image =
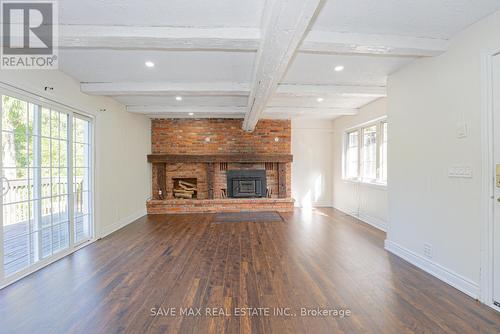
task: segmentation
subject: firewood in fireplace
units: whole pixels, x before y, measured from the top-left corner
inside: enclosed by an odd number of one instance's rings
[[[193,194],[183,193],[179,193],[175,192],[174,195],[174,197],[179,198],[187,199],[191,199],[193,198]]]
[[[193,195],[195,191],[193,190],[176,189],[175,190],[174,188],[174,193],[178,193],[189,194]]]
[[[179,198],[185,198],[190,199],[194,197],[194,191],[188,191],[180,189],[174,189],[174,197]]]
[[[179,186],[187,190],[195,190],[196,188],[196,184],[188,182],[183,180],[179,180],[178,182]]]
[[[179,183],[179,187],[183,189],[184,190],[188,191],[192,191],[197,190],[196,187],[189,187],[183,184],[182,185],[180,181]]]
[[[173,194],[174,198],[178,198],[191,199],[197,198],[197,190],[198,192],[196,179],[193,178],[189,179],[178,179],[174,178],[173,181],[174,181]]]

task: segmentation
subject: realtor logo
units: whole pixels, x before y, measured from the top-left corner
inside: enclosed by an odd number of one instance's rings
[[[1,69],[57,69],[57,22],[56,3],[52,1],[0,1],[1,5],[2,28]]]

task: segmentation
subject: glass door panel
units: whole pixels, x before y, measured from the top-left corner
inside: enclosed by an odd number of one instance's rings
[[[91,203],[90,180],[91,180],[90,169],[91,158],[90,124],[89,120],[77,117],[73,117],[73,122],[73,172],[74,180],[73,184],[75,232],[75,242],[79,242],[87,240],[91,237]]]
[[[29,270],[30,266],[39,261],[92,238],[91,185],[91,121],[82,117],[53,110],[9,96],[1,95],[1,139],[2,143],[1,182],[3,193],[1,197],[2,216],[2,229],[3,275],[2,279],[24,270]]]

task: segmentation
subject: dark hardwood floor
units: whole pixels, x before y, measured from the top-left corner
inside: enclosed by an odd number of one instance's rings
[[[283,214],[285,222],[235,223],[213,223],[214,215],[175,215],[146,217],[95,243],[0,291],[0,333],[10,333],[277,333],[500,333],[500,314],[478,303],[460,292],[384,250],[383,245],[385,234],[333,209],[321,209],[312,212],[297,210],[292,214]],[[317,309],[350,312],[350,316],[330,315],[301,315],[301,307],[312,313]],[[180,316],[181,308],[193,307],[193,314]],[[236,311],[253,314],[237,317]],[[288,315],[273,315],[280,310]],[[201,308],[201,315],[195,315],[197,308]],[[166,315],[173,309],[176,315]]]

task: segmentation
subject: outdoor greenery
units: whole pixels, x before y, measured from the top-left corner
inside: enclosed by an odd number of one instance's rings
[[[11,133],[7,132],[3,132],[3,161],[7,162],[9,158],[7,155],[13,155],[15,166],[18,167],[16,173],[16,177],[21,178],[25,177],[26,170],[29,160],[32,160],[33,156],[31,151],[28,157],[28,142],[27,133],[32,133],[32,124],[27,123],[27,103],[11,97],[3,95],[2,98],[2,122],[4,130],[12,131]]]
[[[27,167],[42,167],[42,177],[49,177],[51,172],[53,177],[58,175],[65,176],[65,168],[58,167],[68,167],[67,126],[68,118],[66,114],[44,108],[41,109],[40,124],[40,136],[36,136],[34,125],[35,106],[15,98],[3,95],[2,100],[2,157],[4,167],[15,167],[15,178],[22,179],[27,178]],[[88,143],[86,134],[88,125],[86,121],[74,118],[73,126],[74,146],[74,173],[76,177],[85,175],[85,171],[81,167],[89,166],[85,159],[88,155]],[[40,140],[41,148],[39,165],[34,162],[33,148],[37,140]],[[47,170],[52,167],[52,172]]]

